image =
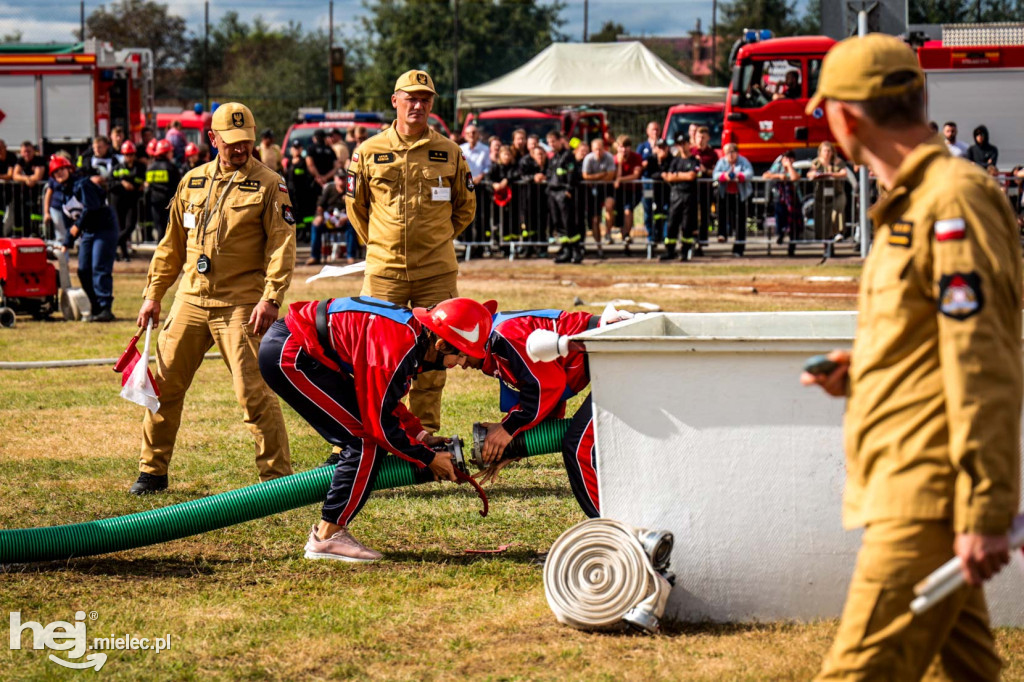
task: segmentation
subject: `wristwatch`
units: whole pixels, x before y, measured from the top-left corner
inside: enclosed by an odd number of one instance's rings
[[[275,308],[280,309],[280,303],[277,301],[270,299],[266,299],[266,301],[275,307]]]

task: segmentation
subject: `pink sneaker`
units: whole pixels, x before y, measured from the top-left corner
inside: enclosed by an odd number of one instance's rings
[[[367,563],[382,559],[382,554],[363,545],[358,541],[344,528],[323,541],[317,538],[315,524],[304,548],[306,559],[323,559]]]

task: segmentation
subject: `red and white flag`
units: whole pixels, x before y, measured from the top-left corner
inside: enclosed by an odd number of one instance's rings
[[[153,376],[148,367],[152,321],[147,326],[143,352],[139,353],[137,346],[139,335],[133,337],[122,355],[114,366],[114,371],[122,374],[122,385],[121,396],[130,401],[145,407],[155,414],[160,408],[159,391]]]

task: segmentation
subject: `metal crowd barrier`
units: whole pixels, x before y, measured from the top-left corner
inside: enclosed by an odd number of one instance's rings
[[[753,177],[744,191],[709,178],[698,179],[694,204],[696,223],[693,237],[703,250],[715,243],[731,245],[736,252],[770,255],[782,251],[791,255],[806,253],[833,255],[840,249],[856,252],[860,234],[856,177],[832,179],[782,181]],[[619,245],[624,253],[656,258],[661,251],[668,220],[671,185],[660,180],[637,180],[622,183],[581,181],[572,194],[573,219],[583,225],[586,248],[602,255],[606,246]],[[489,182],[477,187],[478,212],[475,221],[460,238],[466,261],[484,254],[499,254],[512,260],[525,255],[546,254],[549,246],[558,246],[561,234],[553,234],[547,185],[527,179],[510,184],[511,192],[499,192],[497,198]],[[646,211],[652,211],[651,231],[648,235]]]

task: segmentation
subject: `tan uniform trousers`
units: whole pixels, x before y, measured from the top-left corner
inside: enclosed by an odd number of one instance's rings
[[[139,471],[155,475],[166,475],[173,452],[186,394],[206,352],[216,343],[231,374],[235,395],[244,412],[244,421],[255,438],[256,463],[261,482],[292,474],[288,439],[281,409],[277,397],[264,382],[258,366],[259,338],[246,332],[253,305],[204,308],[176,299],[164,324],[157,346],[157,380],[160,391],[161,409],[154,415],[146,410]]]
[[[427,307],[457,296],[457,271],[438,276],[411,282],[374,275],[366,275],[361,294],[409,307]],[[423,372],[414,382],[409,395],[409,410],[421,420],[425,429],[434,433],[440,428],[441,408],[441,398],[446,379],[446,373],[442,371]]]
[[[953,556],[954,534],[948,522],[885,521],[873,523],[866,528],[836,639],[817,680],[879,680],[909,682],[922,679],[967,681],[997,680],[1001,667],[991,630],[983,590],[965,586],[922,615],[914,616],[909,610],[914,585]]]

